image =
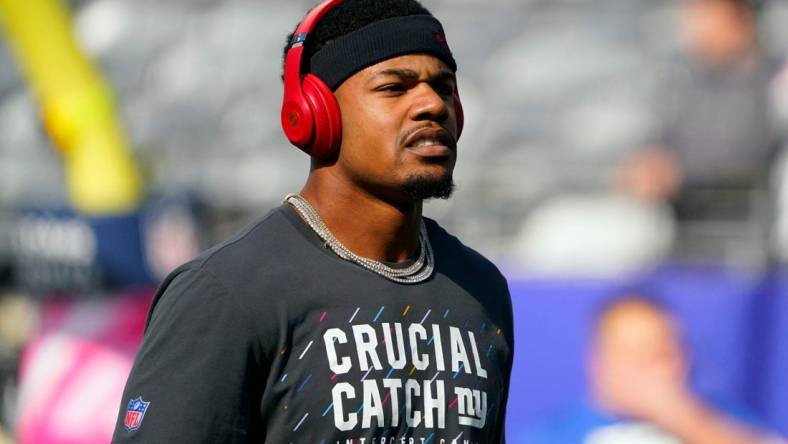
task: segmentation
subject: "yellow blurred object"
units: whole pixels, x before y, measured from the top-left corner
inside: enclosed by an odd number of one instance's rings
[[[28,295],[18,294],[0,294],[0,351],[17,350],[21,349],[30,339],[37,329],[39,322],[39,312],[37,306]]]
[[[88,215],[118,214],[133,211],[142,199],[142,184],[138,170],[116,111],[111,90],[97,69],[80,49],[75,39],[69,13],[63,0],[0,0],[0,24],[4,25],[7,38],[40,105],[43,121],[53,141],[63,153],[70,196],[76,210]]]
[[[15,444],[15,441],[8,435],[4,429],[0,426],[0,444]]]

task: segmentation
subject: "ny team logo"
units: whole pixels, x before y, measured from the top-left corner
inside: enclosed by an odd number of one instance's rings
[[[151,402],[146,402],[140,397],[129,401],[124,421],[124,425],[127,431],[132,432],[140,428],[144,415],[150,403]]]

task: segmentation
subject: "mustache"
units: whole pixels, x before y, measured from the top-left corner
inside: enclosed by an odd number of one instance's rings
[[[413,134],[426,129],[430,130],[439,131],[441,140],[446,142],[451,149],[456,150],[457,144],[457,137],[445,128],[442,126],[427,124],[405,130],[398,138],[398,146],[404,146]]]

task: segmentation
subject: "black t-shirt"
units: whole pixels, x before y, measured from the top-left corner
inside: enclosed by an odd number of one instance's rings
[[[125,388],[113,442],[180,443],[388,444],[503,443],[505,409],[513,351],[511,303],[506,281],[493,264],[427,219],[426,223],[435,258],[435,274],[420,284],[397,284],[334,255],[288,205],[278,207],[234,237],[173,272],[162,285],[153,301],[143,342]]]

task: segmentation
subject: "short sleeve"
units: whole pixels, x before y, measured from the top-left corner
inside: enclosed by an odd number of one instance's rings
[[[169,280],[159,291],[152,306],[144,339],[126,384],[112,443],[240,443],[254,440],[257,427],[264,369],[259,360],[256,339],[247,315],[228,291],[208,272],[198,269],[189,269]]]

